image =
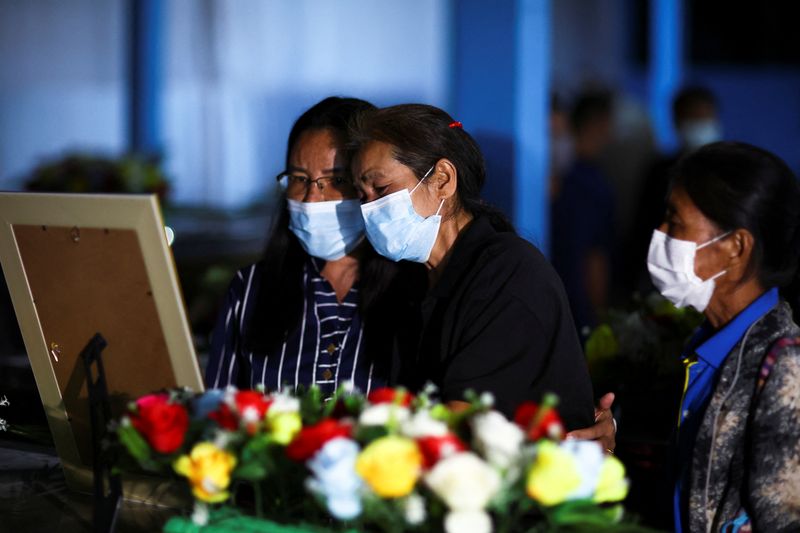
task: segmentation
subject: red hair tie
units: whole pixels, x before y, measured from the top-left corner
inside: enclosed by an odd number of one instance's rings
[[[463,126],[461,122],[459,121],[455,121],[449,124],[449,128],[456,128],[463,129]]]

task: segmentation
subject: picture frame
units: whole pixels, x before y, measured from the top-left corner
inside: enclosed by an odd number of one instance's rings
[[[203,385],[173,259],[156,195],[65,194],[4,192],[0,194],[0,260],[53,439],[70,489],[91,492],[91,446],[86,378],[79,355],[94,334],[99,332],[108,342],[103,358],[113,416],[121,415],[128,403],[141,395],[165,388],[184,387],[202,392]]]

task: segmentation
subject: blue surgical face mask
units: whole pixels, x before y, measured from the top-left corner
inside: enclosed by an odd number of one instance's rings
[[[418,214],[413,206],[411,195],[429,175],[434,167],[431,167],[419,183],[409,192],[406,188],[374,201],[362,205],[361,210],[365,224],[367,238],[378,253],[394,261],[406,260],[423,263],[427,261],[436,240],[441,222],[440,212],[444,202],[444,198],[435,214],[426,218]]]
[[[296,236],[307,253],[312,256],[328,261],[339,259],[356,248],[363,238],[364,232],[364,223],[362,218],[359,200],[347,200],[316,202],[303,202],[287,199],[290,218],[289,228]]]

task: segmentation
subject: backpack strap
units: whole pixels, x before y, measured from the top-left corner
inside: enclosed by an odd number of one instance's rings
[[[777,360],[778,354],[782,349],[788,346],[793,346],[800,345],[800,337],[784,337],[775,342],[762,362],[757,381],[755,393],[755,397],[758,397],[763,389],[767,379],[773,368]]]

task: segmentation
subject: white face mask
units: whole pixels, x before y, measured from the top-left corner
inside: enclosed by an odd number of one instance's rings
[[[287,199],[290,218],[289,228],[296,236],[307,253],[312,256],[328,261],[340,259],[356,248],[363,238],[364,234],[364,227],[359,200],[348,200],[313,202],[303,202]]]
[[[686,120],[680,127],[678,132],[681,139],[687,149],[694,150],[708,144],[718,141],[722,139],[722,133],[720,125],[718,121],[714,119],[701,119],[697,120]]]
[[[405,260],[423,263],[428,260],[436,240],[441,222],[440,212],[444,202],[443,198],[436,213],[426,218],[416,213],[410,196],[430,174],[434,167],[432,167],[412,190],[404,189],[362,205],[361,209],[368,239],[376,251],[388,259],[395,261]]]
[[[694,242],[675,239],[656,229],[651,239],[647,260],[649,273],[654,284],[661,294],[679,308],[690,306],[701,312],[705,310],[713,294],[715,287],[715,280],[728,271],[724,270],[704,280],[698,277],[695,272],[695,257],[697,251],[714,243],[728,236],[728,232],[700,245]]]

